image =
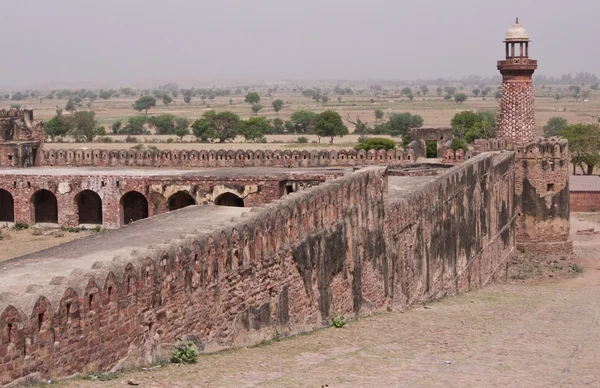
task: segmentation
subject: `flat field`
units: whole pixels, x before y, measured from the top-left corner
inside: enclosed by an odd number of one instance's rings
[[[485,111],[498,111],[499,101],[490,96],[486,98],[470,96],[466,102],[459,104],[453,101],[446,101],[435,92],[431,92],[425,97],[416,97],[412,102],[406,98],[386,98],[376,97],[370,90],[365,90],[362,94],[344,95],[340,103],[335,95],[331,95],[331,100],[326,103],[318,103],[308,97],[302,96],[300,92],[274,92],[271,97],[262,96],[260,104],[264,107],[257,115],[272,119],[278,117],[286,121],[294,111],[304,109],[319,112],[329,109],[337,111],[346,120],[348,115],[354,120],[358,117],[372,126],[376,122],[373,110],[380,109],[386,114],[384,120],[392,113],[407,112],[420,115],[424,120],[424,126],[433,127],[447,127],[455,114],[464,110]],[[557,116],[564,117],[570,123],[596,123],[600,110],[600,92],[592,92],[587,102],[566,98],[556,101],[550,91],[536,91],[536,118],[538,132],[541,136],[543,126],[550,117]],[[180,94],[168,107],[160,102],[147,113],[150,115],[171,114],[188,118],[193,121],[209,110],[223,111],[227,110],[235,112],[243,118],[252,117],[251,106],[243,101],[245,92],[240,95],[217,97],[211,101],[207,99],[205,104],[199,97],[194,97],[190,104],[186,104]],[[298,134],[267,136],[267,144],[244,143],[243,137],[237,138],[235,143],[221,144],[206,144],[194,143],[194,136],[186,136],[181,143],[174,135],[136,135],[139,142],[160,142],[162,148],[273,148],[302,146],[295,144]],[[132,109],[132,105],[137,97],[131,98],[112,98],[108,100],[97,100],[88,108],[84,107],[88,101],[84,100],[82,109],[90,109],[96,112],[97,119],[110,133],[110,125],[119,119],[126,122],[128,118],[140,114]],[[65,106],[66,100],[38,100],[20,101],[21,107],[35,109],[35,119],[46,120],[55,115],[56,109]],[[115,136],[115,140],[119,140],[124,143],[80,143],[76,144],[48,143],[47,148],[130,148],[132,144],[124,142],[124,136]],[[351,135],[335,139],[334,146],[349,146],[356,143],[358,137]],[[315,147],[328,147],[328,139],[322,139],[321,144],[317,144],[317,137],[308,135],[309,143],[304,146]],[[284,100],[284,107],[279,114],[275,113],[271,104],[274,99]],[[9,108],[12,101],[0,101],[0,108]],[[354,126],[347,122],[349,130],[353,132]],[[173,138],[173,143],[166,143],[168,138]],[[464,92],[469,91],[472,87],[466,87]],[[430,90],[435,90],[435,86],[430,86]]]

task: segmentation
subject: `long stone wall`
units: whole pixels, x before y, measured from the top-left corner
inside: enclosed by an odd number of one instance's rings
[[[386,177],[385,169],[375,167],[292,194],[263,208],[253,210],[222,229],[192,235],[106,262],[98,260],[89,271],[75,271],[69,276],[56,278],[48,285],[31,285],[24,294],[0,293],[0,384],[38,372],[43,379],[146,363],[170,354],[171,345],[179,338],[191,338],[202,350],[211,351],[256,343],[277,333],[288,335],[307,331],[328,324],[334,316],[354,317],[389,307],[404,307],[427,300],[477,288],[502,275],[504,264],[515,248],[514,154],[481,155],[434,178],[426,185],[412,188],[409,180],[430,178]],[[387,190],[392,185],[406,185],[400,193]],[[110,238],[110,234],[93,238]]]
[[[40,165],[47,166],[67,166],[126,167],[130,166],[149,167],[317,167],[367,165],[386,165],[392,163],[412,163],[415,159],[414,153],[411,149],[405,150],[356,151],[352,149],[310,150],[141,150],[117,150],[97,149],[93,150],[71,149],[45,149],[41,151]]]

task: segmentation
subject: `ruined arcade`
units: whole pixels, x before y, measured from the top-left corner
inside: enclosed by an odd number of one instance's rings
[[[568,143],[560,138],[535,140],[531,75],[537,64],[529,58],[529,34],[517,23],[506,35],[506,58],[498,66],[504,78],[499,138],[477,141],[472,152],[447,155],[447,165],[422,165],[419,160],[426,140],[438,141],[438,155],[445,156],[451,136],[445,129],[414,133],[417,147],[394,151],[186,151],[44,150],[42,130],[26,110],[0,114],[19,119],[2,121],[4,138],[0,176],[0,221],[66,225],[95,224],[117,229],[13,260],[3,266],[0,285],[0,384],[28,376],[46,379],[147,364],[166,357],[177,338],[188,338],[205,352],[255,344],[276,334],[291,335],[319,328],[340,315],[357,317],[376,311],[406,307],[479,288],[505,275],[507,261],[520,249],[543,252],[570,252],[569,230]]]

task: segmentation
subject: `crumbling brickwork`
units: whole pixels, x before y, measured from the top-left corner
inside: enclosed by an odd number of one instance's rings
[[[70,226],[76,226],[80,224],[98,224],[108,228],[117,228],[129,222],[163,213],[169,210],[169,202],[173,195],[180,193],[198,205],[211,205],[222,195],[230,193],[243,200],[244,207],[262,206],[275,200],[286,194],[280,186],[291,185],[293,191],[342,175],[340,172],[302,172],[277,174],[213,176],[186,174],[179,175],[159,174],[119,174],[118,170],[108,173],[84,175],[80,174],[48,174],[49,170],[42,170],[37,174],[31,174],[29,169],[28,174],[3,174],[0,179],[0,213],[13,215],[12,220],[7,216],[0,221],[25,223],[31,225],[42,222]],[[100,215],[95,217],[84,217],[97,209],[96,202],[100,202]],[[83,213],[84,220],[92,220],[95,222],[81,222],[80,218]],[[137,194],[138,200],[132,199],[131,193]],[[124,214],[130,210],[133,212],[131,217]]]
[[[277,333],[287,335],[303,332],[328,324],[333,316],[355,316],[392,307],[402,307],[479,287],[500,275],[506,261],[515,250],[514,156],[511,152],[501,155],[481,155],[436,177],[386,177],[385,169],[375,167],[295,193],[239,219],[223,229],[216,227],[208,233],[192,234],[165,244],[105,261],[97,261],[89,271],[78,271],[53,279],[51,284],[31,285],[26,293],[0,293],[0,383],[6,383],[35,372],[46,378],[111,369],[116,365],[139,365],[169,354],[171,344],[178,338],[190,338],[204,351],[254,344]],[[390,184],[401,184],[404,194],[390,196],[387,189]],[[428,184],[413,186],[397,179],[432,179]],[[93,238],[107,238],[111,235],[100,235]],[[86,244],[84,239],[74,244]]]
[[[567,140],[553,137],[548,139],[542,138],[524,145],[503,139],[477,140],[475,144],[476,154],[481,152],[509,150],[515,152],[517,161],[514,172],[516,179],[515,192],[517,208],[517,244],[520,249],[532,252],[549,253],[572,253],[572,243],[569,239],[570,223],[569,163],[570,157]]]

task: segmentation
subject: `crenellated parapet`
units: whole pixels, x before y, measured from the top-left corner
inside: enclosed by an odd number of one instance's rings
[[[483,155],[447,171],[423,186],[393,184],[405,188],[389,198],[388,179],[412,179],[386,176],[386,168],[371,167],[286,196],[266,206],[219,219],[216,208],[190,207],[92,238],[76,241],[70,248],[73,257],[65,257],[64,252],[39,253],[63,264],[64,274],[54,267],[50,273],[23,259],[16,267],[5,265],[2,271],[10,285],[0,283],[0,385],[31,375],[44,379],[143,365],[168,356],[177,338],[191,339],[204,352],[255,344],[276,334],[289,335],[328,325],[334,316],[354,317],[391,308],[400,308],[481,287],[501,275],[506,262],[514,252],[514,223],[512,155]],[[35,284],[28,285],[12,272],[34,271]],[[160,241],[161,231],[177,228],[177,223],[185,225],[165,241]],[[120,234],[131,232],[139,246]],[[189,220],[197,220],[198,229],[190,231]],[[148,247],[146,239],[158,242]]]
[[[319,167],[342,166],[383,165],[394,163],[413,163],[415,159],[414,151],[409,149],[369,151],[349,149],[305,150],[207,150],[203,149],[183,150],[126,150],[92,149],[43,149],[41,153],[41,159],[40,164],[46,166],[83,166],[106,167],[128,167],[132,166],[147,167]]]

